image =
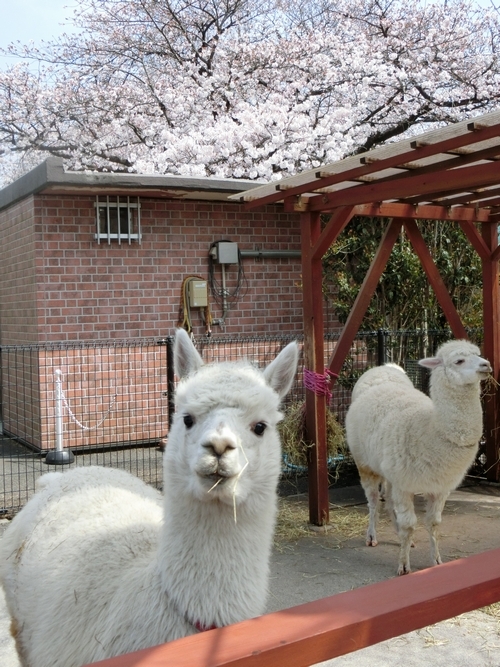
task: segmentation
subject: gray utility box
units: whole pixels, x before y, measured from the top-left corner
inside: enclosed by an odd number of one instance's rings
[[[222,241],[217,243],[214,247],[215,253],[215,260],[220,264],[236,264],[239,262],[238,251],[238,243]]]

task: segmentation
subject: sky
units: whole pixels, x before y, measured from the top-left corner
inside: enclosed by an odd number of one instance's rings
[[[11,42],[19,40],[23,44],[28,43],[32,40],[38,44],[43,39],[48,40],[65,32],[71,32],[68,23],[72,16],[73,9],[78,5],[77,0],[0,0],[0,47],[4,48]],[[13,62],[12,58],[0,57],[0,67],[7,66],[9,62]]]

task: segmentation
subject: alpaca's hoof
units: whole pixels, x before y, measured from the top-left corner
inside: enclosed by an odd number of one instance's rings
[[[397,575],[400,576],[405,575],[411,573],[410,565],[400,564],[398,568]]]
[[[366,539],[366,546],[375,547],[378,545],[378,542],[376,538],[372,536],[368,535]]]

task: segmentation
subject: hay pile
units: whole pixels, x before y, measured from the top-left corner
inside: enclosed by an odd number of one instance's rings
[[[309,511],[307,498],[300,499],[294,498],[279,498],[277,523],[275,533],[274,546],[280,552],[289,545],[305,537],[313,538],[319,536],[317,531],[312,532],[309,523]],[[340,506],[330,504],[330,529],[327,534],[330,541],[335,542],[338,547],[346,540],[364,535],[367,524],[367,517],[366,506]]]
[[[294,467],[307,468],[309,444],[305,441],[305,403],[294,403],[286,408],[284,418],[278,426],[281,438],[284,457],[287,464]],[[344,431],[332,412],[327,410],[327,454],[329,461],[337,463],[349,455],[345,441]]]

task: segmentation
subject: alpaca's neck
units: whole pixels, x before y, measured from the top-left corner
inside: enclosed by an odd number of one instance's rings
[[[233,508],[219,502],[200,502],[187,497],[172,496],[167,489],[165,501],[165,519],[159,546],[158,563],[165,593],[181,615],[193,623],[198,622],[207,627],[214,625],[219,627],[261,614],[265,600],[268,578],[269,558],[275,519],[275,493],[268,500],[265,509],[245,506],[237,507],[236,523],[233,514]],[[262,506],[264,498],[251,499],[252,506],[257,503]]]
[[[434,406],[434,418],[436,426],[443,436],[460,446],[471,446],[478,443],[482,433],[482,412],[479,395],[479,388],[477,384],[472,384],[461,386],[451,386],[445,382],[439,382],[431,387],[431,396]]]

